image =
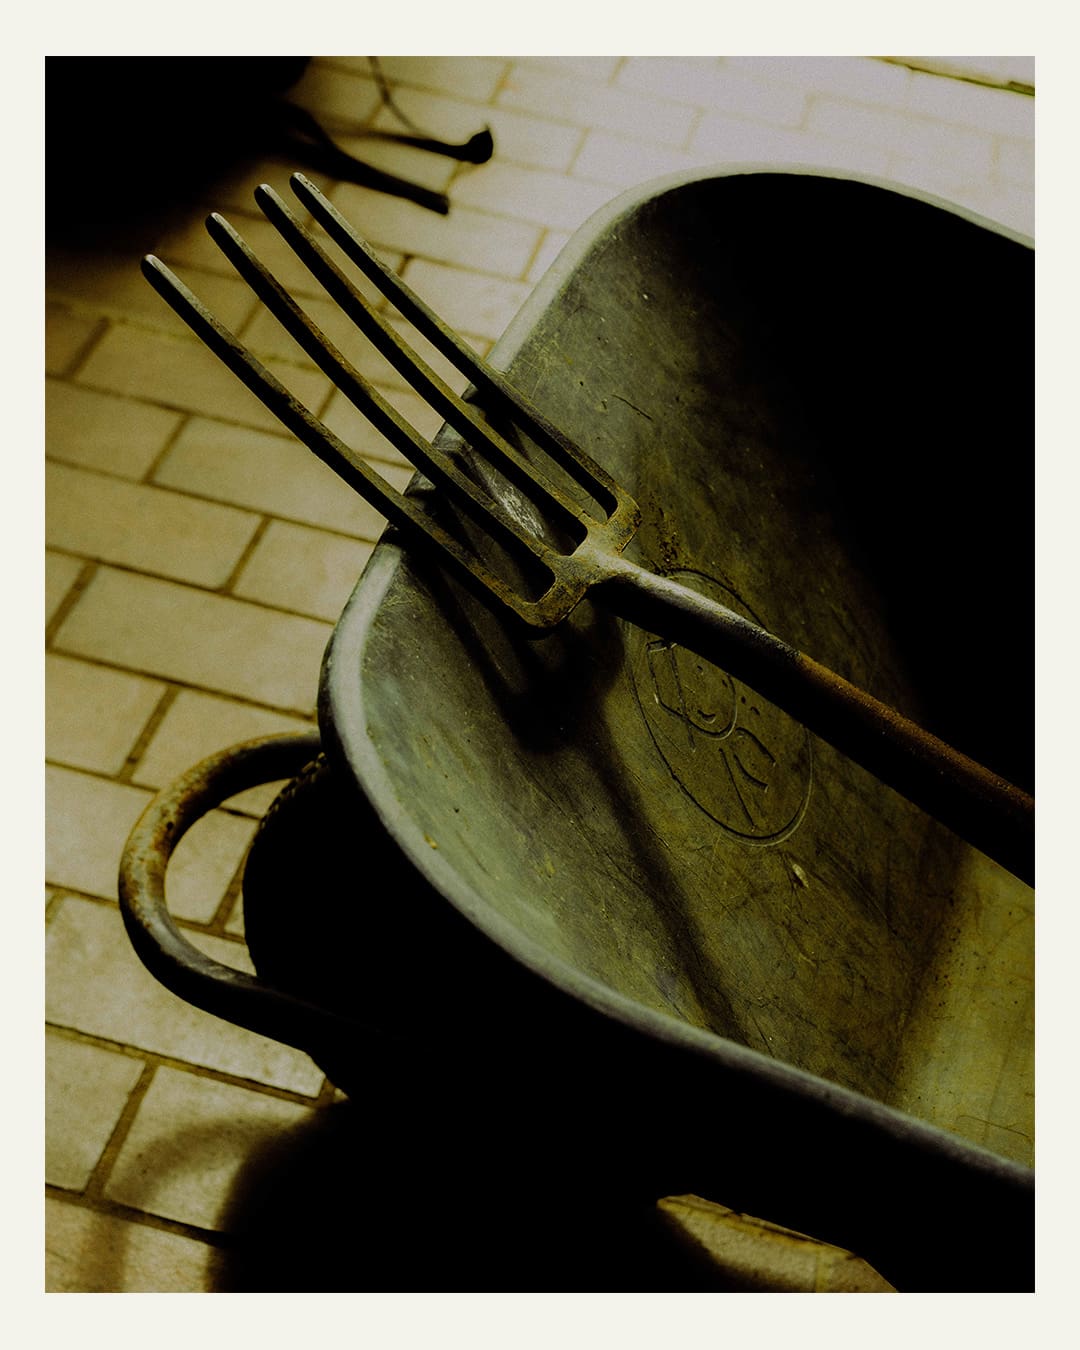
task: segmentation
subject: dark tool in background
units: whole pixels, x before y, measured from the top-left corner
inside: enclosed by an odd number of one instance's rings
[[[405,199],[443,215],[450,211],[447,195],[381,170],[345,152],[315,116],[287,98],[309,67],[310,57],[126,57],[49,57],[46,62],[46,207],[48,236],[66,241],[111,235],[131,224],[130,203],[121,221],[116,213],[115,175],[121,174],[145,215],[177,201],[185,193],[206,187],[236,162],[278,154],[317,172]],[[495,142],[486,126],[458,145],[419,129],[396,104],[377,58],[370,61],[381,102],[403,126],[403,132],[358,126],[350,135],[393,141],[469,163],[482,164],[492,157]]]

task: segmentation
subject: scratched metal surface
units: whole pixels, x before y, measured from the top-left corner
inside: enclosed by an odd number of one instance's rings
[[[900,1108],[1022,1163],[1032,1162],[1032,892],[741,685],[681,650],[583,605],[558,633],[539,642],[514,641],[486,612],[422,563],[395,565],[363,643],[363,726],[338,707],[340,723],[372,748],[415,848],[437,850],[443,867],[520,934],[575,970],[645,1005]],[[645,513],[631,556],[700,587],[1018,780],[1028,771],[1027,648],[977,649],[989,605],[1026,599],[1023,500],[1030,475],[1030,404],[1026,385],[1028,250],[935,208],[863,187],[807,181],[806,186],[698,183],[616,222],[509,350],[509,370],[535,403],[628,487]],[[913,286],[950,285],[952,307],[930,314],[910,304]],[[985,548],[1011,524],[1016,553]],[[987,489],[977,464],[996,463],[1001,481]],[[989,266],[1000,282],[991,297],[980,280]],[[994,709],[1017,708],[1010,732]]]

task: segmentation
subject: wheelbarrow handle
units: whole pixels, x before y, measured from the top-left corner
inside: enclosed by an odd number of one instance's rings
[[[165,877],[170,858],[183,836],[204,816],[240,791],[295,776],[319,754],[320,746],[318,732],[262,738],[227,749],[200,762],[152,800],[130,834],[122,856],[119,875],[120,908],[127,933],[140,960],[162,985],[194,1006],[237,1025],[308,1053],[349,1033],[377,1034],[345,1018],[273,987],[258,978],[232,968],[205,955],[183,935],[168,912],[165,897]]]

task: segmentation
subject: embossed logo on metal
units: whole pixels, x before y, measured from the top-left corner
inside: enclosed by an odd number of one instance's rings
[[[727,834],[745,843],[771,845],[789,837],[802,821],[810,796],[812,776],[812,740],[803,726],[726,673],[679,645],[639,632],[631,641],[631,673],[642,714],[655,746],[680,788]],[[756,622],[762,622],[736,593],[696,570],[670,572],[670,576]]]

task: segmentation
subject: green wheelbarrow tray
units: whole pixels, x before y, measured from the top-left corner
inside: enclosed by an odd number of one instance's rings
[[[223,1014],[308,1049],[354,1097],[397,1055],[442,1093],[442,1117],[493,1094],[500,1137],[522,1171],[537,1167],[536,1121],[655,1195],[694,1193],[855,1250],[901,1288],[1030,1289],[1033,1279],[1033,891],[721,670],[584,602],[564,625],[537,641],[510,632],[434,565],[402,550],[388,530],[340,619],[326,655],[319,703],[323,754],[266,820],[244,879],[248,941],[259,975],[308,1010],[292,1020],[283,1002],[262,1018],[238,998]],[[744,613],[1023,788],[1033,787],[1033,253],[1029,240],[894,185],[805,170],[739,168],[667,179],[618,199],[576,234],[490,355],[538,408],[630,491],[644,515],[627,555]],[[294,886],[317,895],[325,943],[306,928]],[[129,902],[129,927],[145,960],[170,976]]]

